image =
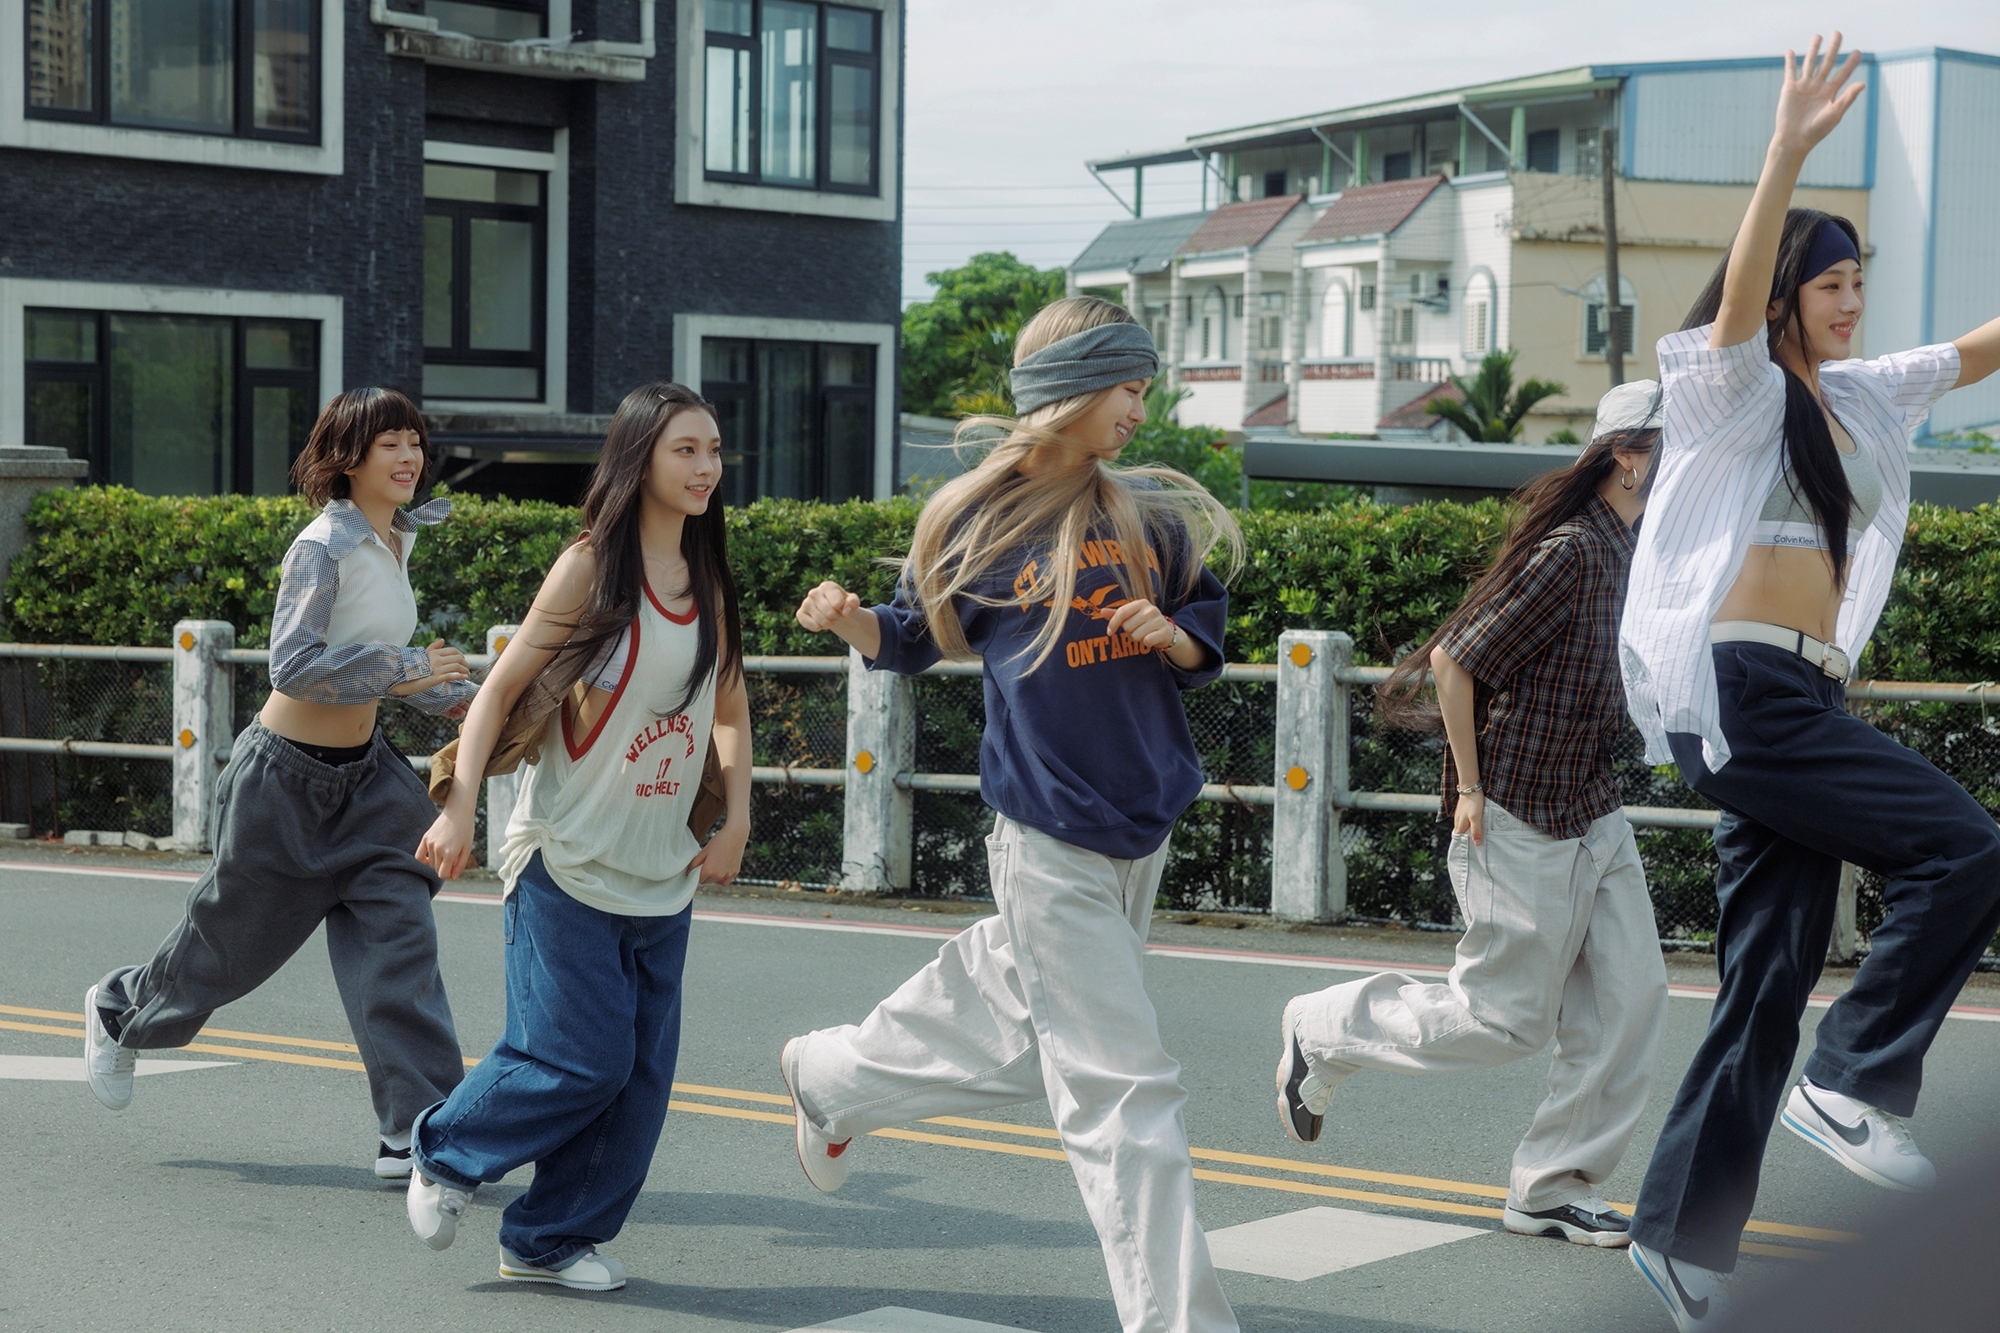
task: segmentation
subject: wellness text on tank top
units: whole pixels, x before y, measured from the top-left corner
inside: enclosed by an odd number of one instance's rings
[[[528,767],[508,825],[498,871],[509,894],[536,850],[556,885],[584,904],[617,915],[652,916],[676,914],[691,902],[699,872],[689,865],[700,846],[688,827],[713,722],[714,674],[680,712],[668,714],[681,699],[697,650],[696,614],[692,606],[683,616],[666,611],[649,587],[612,661],[618,677],[608,704],[587,730],[581,726],[571,698],[552,715],[539,762]]]
[[[1083,544],[1073,599],[1061,609],[1026,594],[1046,577],[1047,551],[1023,550],[997,558],[986,594],[1011,599],[998,607],[962,602],[958,609],[970,648],[983,659],[986,718],[979,763],[982,798],[1002,815],[1071,844],[1118,859],[1143,858],[1163,843],[1175,819],[1198,796],[1203,779],[1179,695],[1220,675],[1227,593],[1205,566],[1192,592],[1182,595],[1185,561],[1192,558],[1183,533],[1178,541],[1155,538],[1141,558],[1130,562],[1133,583],[1207,651],[1208,668],[1189,674],[1124,633],[1106,635],[1107,622],[1126,599],[1116,575],[1130,558],[1117,541],[1094,534]],[[882,651],[869,667],[914,674],[941,658],[905,581],[891,605],[873,608],[882,631]],[[1041,667],[1031,673],[1035,640],[1051,614],[1062,615],[1061,637]]]

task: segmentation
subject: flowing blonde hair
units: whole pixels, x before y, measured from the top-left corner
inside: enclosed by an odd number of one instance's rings
[[[1202,566],[1219,547],[1225,552],[1223,578],[1232,577],[1243,561],[1242,535],[1231,513],[1193,479],[1170,468],[1151,466],[1114,468],[1099,460],[1030,478],[1019,470],[1034,448],[1055,443],[1112,391],[1108,389],[1064,399],[1014,419],[992,416],[967,418],[956,432],[959,446],[983,445],[986,455],[970,470],[941,487],[924,507],[902,569],[937,645],[948,658],[973,658],[958,615],[960,598],[980,606],[1069,607],[1089,534],[1113,535],[1122,551],[1178,559],[1182,596],[1196,588]],[[1021,329],[1014,348],[1014,364],[1051,343],[1104,324],[1137,322],[1124,307],[1093,297],[1071,297],[1051,303]],[[1046,548],[1047,564],[1037,560],[1005,596],[977,591],[1001,556],[1022,549]],[[1030,673],[1048,658],[1059,642],[1066,615],[1052,613],[1025,652],[1034,652]],[[1155,597],[1152,587],[1140,585],[1136,557],[1110,565],[1127,599]]]

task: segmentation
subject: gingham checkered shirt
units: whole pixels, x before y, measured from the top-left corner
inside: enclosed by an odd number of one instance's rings
[[[1474,716],[1481,781],[1487,798],[1547,835],[1563,839],[1581,837],[1593,820],[1620,808],[1621,799],[1612,771],[1612,749],[1627,718],[1619,667],[1618,634],[1635,535],[1606,501],[1594,494],[1582,512],[1545,536],[1512,584],[1441,641],[1444,651],[1475,679]],[[1442,807],[1447,818],[1455,812],[1459,779],[1450,746],[1445,747]]]

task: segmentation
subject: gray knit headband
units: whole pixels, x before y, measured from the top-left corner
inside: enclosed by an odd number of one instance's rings
[[[1150,379],[1158,372],[1159,358],[1151,334],[1138,323],[1120,321],[1091,328],[1051,343],[1026,357],[1012,369],[1011,382],[1016,414],[1024,416],[1038,409],[1069,398],[1100,391],[1134,380]]]

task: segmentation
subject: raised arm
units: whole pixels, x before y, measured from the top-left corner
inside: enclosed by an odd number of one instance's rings
[[[1858,65],[1858,52],[1837,63],[1843,37],[1837,30],[1823,56],[1820,37],[1815,34],[1803,63],[1788,49],[1774,132],[1752,201],[1729,254],[1720,309],[1711,334],[1710,347],[1729,348],[1763,335],[1783,225],[1800,172],[1810,151],[1830,134],[1867,85],[1848,81]]]
[[[2000,369],[2000,319],[1996,319],[1954,341],[1960,357],[1960,372],[1955,387],[1963,388],[1979,382]]]

